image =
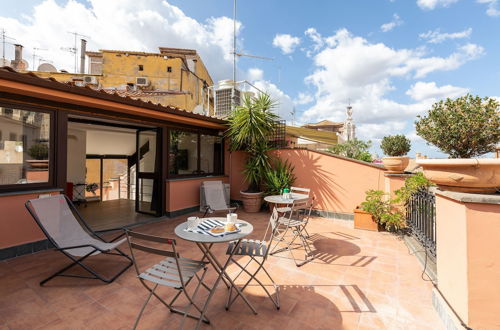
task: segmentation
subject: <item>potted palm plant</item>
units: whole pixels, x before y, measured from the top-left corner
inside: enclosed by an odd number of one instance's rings
[[[387,157],[383,157],[382,160],[384,167],[391,173],[403,173],[409,162],[409,158],[405,155],[410,151],[411,145],[410,140],[403,135],[395,135],[391,136],[387,136],[383,138],[380,146],[384,153]]]
[[[449,98],[435,103],[424,118],[419,116],[416,122],[416,131],[419,136],[449,155],[449,159],[421,159],[416,162],[423,167],[425,176],[443,190],[448,190],[475,193],[484,193],[488,194],[495,193],[500,185],[500,159],[477,158],[477,157],[493,151],[500,140],[500,104],[493,98],[474,96],[468,94],[453,100]]]
[[[294,167],[287,161],[283,161],[277,158],[272,162],[272,166],[265,173],[264,189],[267,196],[272,195],[278,195],[282,193],[283,189],[292,187],[295,181],[295,177],[293,173]],[[274,203],[270,203],[269,208],[271,211],[274,207]],[[281,205],[277,206],[280,207]]]
[[[279,117],[271,110],[275,107],[275,103],[268,94],[262,93],[255,97],[245,95],[241,106],[236,107],[228,119],[229,126],[225,136],[229,138],[231,151],[241,150],[245,151],[248,155],[243,173],[248,186],[246,190],[240,192],[245,211],[250,212],[258,212],[262,205],[262,201],[263,191],[262,186],[266,171],[271,167],[270,162],[269,149],[269,138],[273,133],[275,126],[275,122]]]
[[[48,164],[49,148],[46,143],[36,143],[29,148],[27,152],[28,154],[32,159],[33,160],[27,160],[27,161],[31,166],[33,168],[48,168]]]

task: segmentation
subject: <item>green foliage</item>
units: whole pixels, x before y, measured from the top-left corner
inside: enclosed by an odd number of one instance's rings
[[[365,141],[354,139],[344,143],[335,145],[329,148],[328,151],[331,153],[350,158],[368,162],[372,162],[372,157],[368,149],[371,147],[371,141]]]
[[[269,148],[268,141],[274,130],[275,122],[279,117],[271,111],[275,107],[275,103],[268,94],[263,93],[256,97],[252,97],[245,95],[242,105],[236,107],[228,119],[229,125],[226,135],[230,142],[230,148],[232,151],[243,150],[249,154],[244,170],[245,178],[249,186],[249,191],[258,192],[266,171],[270,168],[270,163],[268,154]]]
[[[272,167],[265,172],[265,177],[264,186],[266,195],[276,195],[281,194],[282,189],[291,187],[296,179],[293,173],[294,167],[289,164],[288,161],[283,161],[278,158],[273,162]]]
[[[424,177],[423,173],[419,172],[412,176],[407,178],[403,187],[399,189],[394,192],[396,197],[394,201],[400,204],[405,205],[412,195],[422,189],[427,189],[434,185],[431,181]]]
[[[386,230],[391,231],[396,231],[401,229],[405,227],[405,219],[403,214],[393,205],[394,201],[388,200],[385,199],[386,193],[381,190],[370,190],[366,192],[366,196],[365,201],[361,203],[362,209],[367,212],[371,214],[376,222],[381,225],[385,227]]]
[[[483,98],[469,94],[454,100],[450,99],[442,100],[434,104],[425,117],[417,116],[418,120],[415,122],[417,134],[424,139],[430,144],[434,145],[452,158],[469,158],[477,156],[493,151],[495,146],[500,142],[500,113],[499,109],[500,105],[496,100],[487,97]]]
[[[34,159],[37,160],[46,160],[48,159],[49,151],[48,145],[44,143],[37,143],[33,145],[28,149],[28,155]]]
[[[386,136],[382,139],[381,146],[380,146],[383,151],[385,155],[392,157],[404,156],[410,151],[411,145],[410,140],[403,135],[394,135],[392,136]]]

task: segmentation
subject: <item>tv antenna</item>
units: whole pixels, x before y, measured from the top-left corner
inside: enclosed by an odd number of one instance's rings
[[[8,39],[15,41],[16,39],[10,37],[5,34],[6,33],[5,29],[2,28],[1,30],[2,42],[2,65],[5,64],[6,59],[5,58],[5,44],[8,43],[10,44],[11,43],[5,40]]]
[[[233,0],[233,49],[231,53],[233,56],[233,83],[231,102],[231,107],[233,107],[235,103],[234,101],[235,95],[234,88],[235,90],[236,84],[237,59],[237,57],[246,57],[264,60],[268,60],[272,61],[274,58],[259,56],[248,54],[238,52],[236,48],[237,44],[236,31],[236,16],[237,0]]]
[[[49,49],[41,48],[34,47],[33,50],[33,71],[35,71],[36,65],[35,67],[36,57],[41,58],[41,56],[37,55],[36,52],[39,51],[45,51]]]
[[[69,52],[73,54],[74,56],[74,63],[75,67],[74,71],[75,73],[78,72],[78,56],[77,52],[78,48],[78,37],[80,37],[89,39],[91,38],[87,36],[79,33],[77,32],[72,32],[68,31],[68,33],[73,35],[74,37],[74,47],[61,47],[61,50]]]
[[[292,109],[291,113],[290,113],[292,116],[292,126],[295,126],[295,122],[296,110],[295,105]]]

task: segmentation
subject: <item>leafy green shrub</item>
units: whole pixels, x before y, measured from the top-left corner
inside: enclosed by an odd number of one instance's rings
[[[375,221],[389,231],[396,231],[406,227],[405,217],[395,205],[393,201],[389,200],[385,200],[386,193],[381,190],[370,190],[366,192],[365,201],[361,203],[362,209],[366,212],[370,213]]]
[[[418,172],[414,175],[409,177],[405,180],[405,185],[399,189],[394,192],[396,197],[394,201],[404,205],[411,197],[415,193],[422,189],[427,189],[434,185],[434,184],[425,177],[422,172]]]
[[[372,157],[368,149],[371,147],[371,141],[365,141],[354,139],[344,143],[335,145],[329,148],[328,152],[342,156],[367,162],[372,162]]]
[[[228,119],[229,126],[225,136],[229,138],[231,151],[241,150],[245,151],[249,154],[243,171],[246,180],[249,185],[247,192],[259,192],[266,172],[270,167],[270,159],[268,153],[270,149],[268,141],[275,128],[275,122],[279,117],[271,110],[275,107],[275,103],[268,94],[262,93],[256,97],[252,97],[245,95],[242,105],[236,107]]]
[[[442,152],[446,153],[452,158],[469,158],[478,156],[493,151],[495,147],[500,141],[500,104],[494,99],[486,97],[483,99],[478,96],[467,95],[454,100],[450,99],[442,100],[434,104],[425,117],[417,116],[418,120],[415,122],[417,134],[431,144],[439,148]]]
[[[277,195],[281,194],[282,189],[291,187],[296,179],[293,173],[294,167],[289,164],[288,161],[283,161],[278,158],[273,162],[272,167],[265,172],[265,177],[264,186],[266,195]]]
[[[383,151],[385,155],[392,157],[404,156],[410,151],[411,145],[410,140],[403,135],[394,135],[392,136],[386,136],[382,139],[381,146],[380,146]]]
[[[47,144],[43,143],[37,143],[33,145],[28,149],[28,155],[34,159],[37,160],[46,160],[48,159],[49,151]]]

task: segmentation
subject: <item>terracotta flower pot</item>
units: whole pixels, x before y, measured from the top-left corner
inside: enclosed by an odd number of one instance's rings
[[[27,163],[33,168],[48,168],[49,164],[49,161],[47,160],[26,160]]]
[[[403,156],[399,156],[401,157],[384,157],[382,158],[382,162],[385,168],[387,169],[389,173],[403,173],[409,163],[409,157]]]
[[[354,211],[354,228],[357,229],[367,230],[374,231],[379,231],[379,227],[378,225],[373,218],[372,214],[365,211],[357,207]]]
[[[418,159],[417,164],[421,165],[424,171],[424,176],[444,190],[472,193],[485,194],[492,194],[496,192],[496,188],[500,187],[500,159]]]
[[[249,213],[255,213],[260,211],[262,204],[263,197],[263,192],[253,193],[251,193],[240,191],[241,196],[243,204],[244,210]]]

